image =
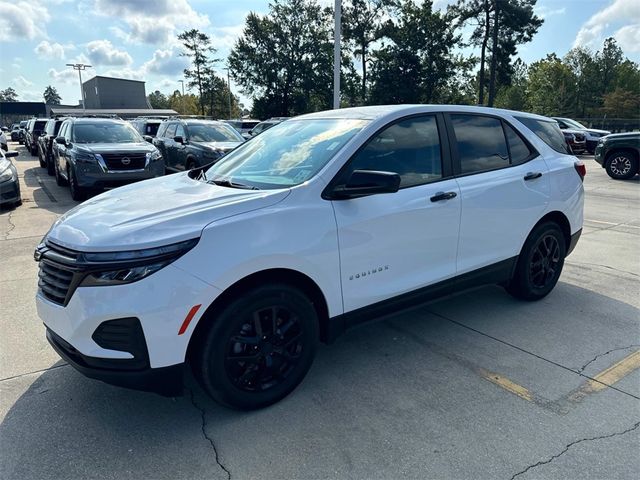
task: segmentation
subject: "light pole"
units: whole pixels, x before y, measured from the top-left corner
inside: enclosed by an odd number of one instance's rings
[[[87,68],[87,67],[91,67],[93,66],[86,64],[78,63],[76,64],[66,64],[66,66],[70,66],[75,70],[77,70],[79,74],[79,78],[81,94],[82,107],[84,111],[85,109],[85,97],[83,88],[81,72]]]
[[[337,110],[340,106],[340,53],[341,31],[341,0],[335,0],[334,16],[335,21],[334,32],[334,85],[333,108]]]
[[[230,81],[230,67],[226,67],[222,69],[227,71],[227,84],[229,92],[228,98],[229,108],[229,119],[232,119],[232,95]]]
[[[182,86],[182,96],[184,96],[184,80],[178,80],[179,84],[180,82]]]

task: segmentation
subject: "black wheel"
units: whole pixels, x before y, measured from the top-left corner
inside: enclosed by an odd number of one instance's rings
[[[638,171],[638,160],[632,153],[623,151],[624,152],[616,152],[610,155],[606,163],[606,171],[609,176],[614,179],[631,179]]]
[[[188,171],[193,169],[196,168],[196,162],[192,159],[188,159],[185,166],[185,171]]]
[[[83,188],[78,185],[76,176],[73,168],[67,166],[67,174],[70,192],[72,199],[76,201],[82,201],[86,199],[87,194],[87,190]]]
[[[507,291],[515,297],[525,300],[537,300],[546,296],[555,286],[561,274],[566,254],[566,242],[562,232],[556,223],[548,222],[537,226],[529,236],[519,256],[514,276],[507,287]]]
[[[218,314],[196,350],[192,364],[196,376],[207,393],[217,401],[231,407],[245,410],[265,407],[278,401],[290,393],[302,380],[312,364],[318,341],[318,317],[313,305],[302,292],[289,286],[275,284],[257,288],[245,293],[231,303]]]
[[[54,159],[53,158],[54,166],[54,172],[56,183],[59,186],[66,186],[68,182],[66,181],[68,180],[64,179],[60,173],[58,162]]]
[[[50,152],[47,156],[46,161],[47,174],[50,176],[54,176],[55,175],[55,171],[54,160],[53,156]]]

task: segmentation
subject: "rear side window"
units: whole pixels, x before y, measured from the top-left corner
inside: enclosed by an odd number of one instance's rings
[[[160,124],[158,123],[147,123],[144,127],[144,131],[142,133],[146,135],[155,136],[157,133],[159,129]]]
[[[372,170],[392,172],[397,173],[401,178],[400,188],[409,187],[436,181],[442,179],[442,160],[437,123],[435,116],[425,116],[410,118],[396,123],[386,128],[373,137],[366,146],[359,151],[351,160],[346,172],[347,178],[354,170]]]
[[[34,126],[34,130],[36,130],[40,131],[44,130],[45,126],[47,123],[46,119],[45,121],[36,121]]]
[[[548,120],[542,120],[524,117],[515,117],[551,148],[556,151],[563,154],[570,154],[563,134],[556,121]]]
[[[530,148],[516,131],[512,127],[505,123],[503,123],[506,136],[509,147],[509,151],[512,165],[518,165],[524,163],[529,160],[534,152]]]
[[[472,173],[506,167],[510,165],[508,149],[501,121],[496,118],[477,115],[452,114],[451,119],[455,135],[461,171],[462,174]]]

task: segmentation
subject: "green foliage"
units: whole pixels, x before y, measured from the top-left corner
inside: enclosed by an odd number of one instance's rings
[[[181,40],[186,50],[181,55],[189,58],[192,64],[192,69],[184,69],[184,75],[189,81],[188,86],[191,88],[197,87],[201,111],[202,116],[205,114],[205,100],[204,96],[205,92],[205,78],[206,73],[211,66],[218,59],[211,59],[209,56],[217,51],[211,45],[210,37],[196,29],[191,29],[178,35],[178,39]]]
[[[46,104],[55,105],[60,105],[61,98],[56,89],[50,85],[45,88],[43,95]]]
[[[148,101],[152,108],[157,109],[167,109],[171,108],[171,103],[169,98],[158,90],[156,90],[148,95]]]
[[[576,96],[576,77],[568,66],[561,61],[555,54],[549,54],[545,59],[535,62],[530,66],[527,90],[531,109],[536,113],[548,116],[572,116]]]
[[[5,102],[17,102],[18,100],[18,96],[14,89],[11,87],[9,87],[4,90],[0,91],[0,101]]]

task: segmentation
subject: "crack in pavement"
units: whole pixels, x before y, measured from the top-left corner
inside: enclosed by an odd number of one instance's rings
[[[599,358],[615,351],[625,350],[633,348],[640,347],[640,345],[636,344],[632,344],[632,345],[625,347],[621,347],[612,349],[604,353],[596,355],[593,359],[590,360],[585,364],[576,372],[581,373],[586,369],[586,367],[595,361]]]
[[[13,376],[0,379],[0,382],[11,380],[22,377],[39,373],[41,373],[60,368],[70,366],[68,363],[66,363],[59,365],[55,365],[51,367],[21,374],[15,375]]]
[[[12,220],[12,216],[15,210],[11,210],[13,211],[9,211],[9,214],[7,218],[8,222],[10,228],[4,233],[4,240],[7,240],[10,234],[16,227]]]
[[[192,405],[201,413],[201,430],[204,437],[210,444],[214,452],[215,456],[215,460],[218,465],[226,474],[228,479],[231,480],[231,474],[229,470],[220,462],[217,448],[213,440],[206,432],[206,413],[205,409],[201,407],[196,403],[194,393],[192,388],[186,388],[190,393],[190,397]]]
[[[517,477],[524,474],[530,470],[538,467],[552,462],[559,457],[563,455],[574,445],[584,442],[588,442],[596,440],[605,439],[626,434],[636,429],[640,426],[640,422],[637,422],[631,427],[621,432],[616,432],[611,434],[594,437],[580,439],[572,442],[565,446],[563,450],[559,453],[553,456],[546,460],[537,462],[537,463],[530,465],[523,470],[513,475],[510,480],[513,480]]]

